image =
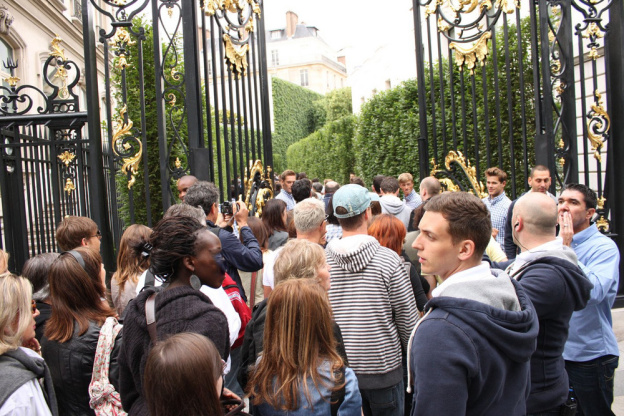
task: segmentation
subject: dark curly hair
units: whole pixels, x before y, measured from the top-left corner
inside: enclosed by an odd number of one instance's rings
[[[184,257],[195,255],[195,245],[198,235],[198,231],[207,229],[194,218],[183,216],[173,216],[162,220],[155,226],[151,235],[149,243],[152,247],[149,255],[150,259],[150,269],[154,276],[160,280],[166,282],[170,282],[176,279],[175,275]]]

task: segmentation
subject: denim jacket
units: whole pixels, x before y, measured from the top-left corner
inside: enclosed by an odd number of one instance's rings
[[[323,416],[327,416],[331,414],[331,408],[330,401],[331,393],[330,389],[319,383],[320,391],[314,387],[314,383],[311,378],[308,378],[307,383],[310,388],[310,395],[312,402],[312,407],[308,402],[304,392],[300,390],[298,401],[300,405],[298,409],[291,411],[278,410],[265,403],[254,406],[254,414],[258,416],[310,416],[314,415]],[[338,411],[338,416],[361,416],[361,411],[362,403],[357,380],[354,372],[349,368],[345,368],[345,395],[344,400]],[[329,362],[324,362],[319,369],[319,372],[325,385],[331,386],[330,367]]]

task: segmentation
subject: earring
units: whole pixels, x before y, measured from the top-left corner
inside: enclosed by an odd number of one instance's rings
[[[190,282],[192,287],[196,290],[198,290],[201,288],[202,284],[199,278],[193,273],[190,278]]]

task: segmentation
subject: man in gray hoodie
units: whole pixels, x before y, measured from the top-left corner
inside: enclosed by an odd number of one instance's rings
[[[394,177],[385,177],[381,184],[381,193],[380,204],[382,209],[382,213],[393,215],[403,222],[407,230],[408,227],[410,216],[412,209],[407,206],[405,202],[398,198],[399,188],[400,188],[398,180]]]

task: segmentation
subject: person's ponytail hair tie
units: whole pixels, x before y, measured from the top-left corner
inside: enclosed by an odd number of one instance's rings
[[[153,247],[150,243],[146,242],[140,247],[141,251],[141,256],[144,257],[149,257],[153,248]]]

